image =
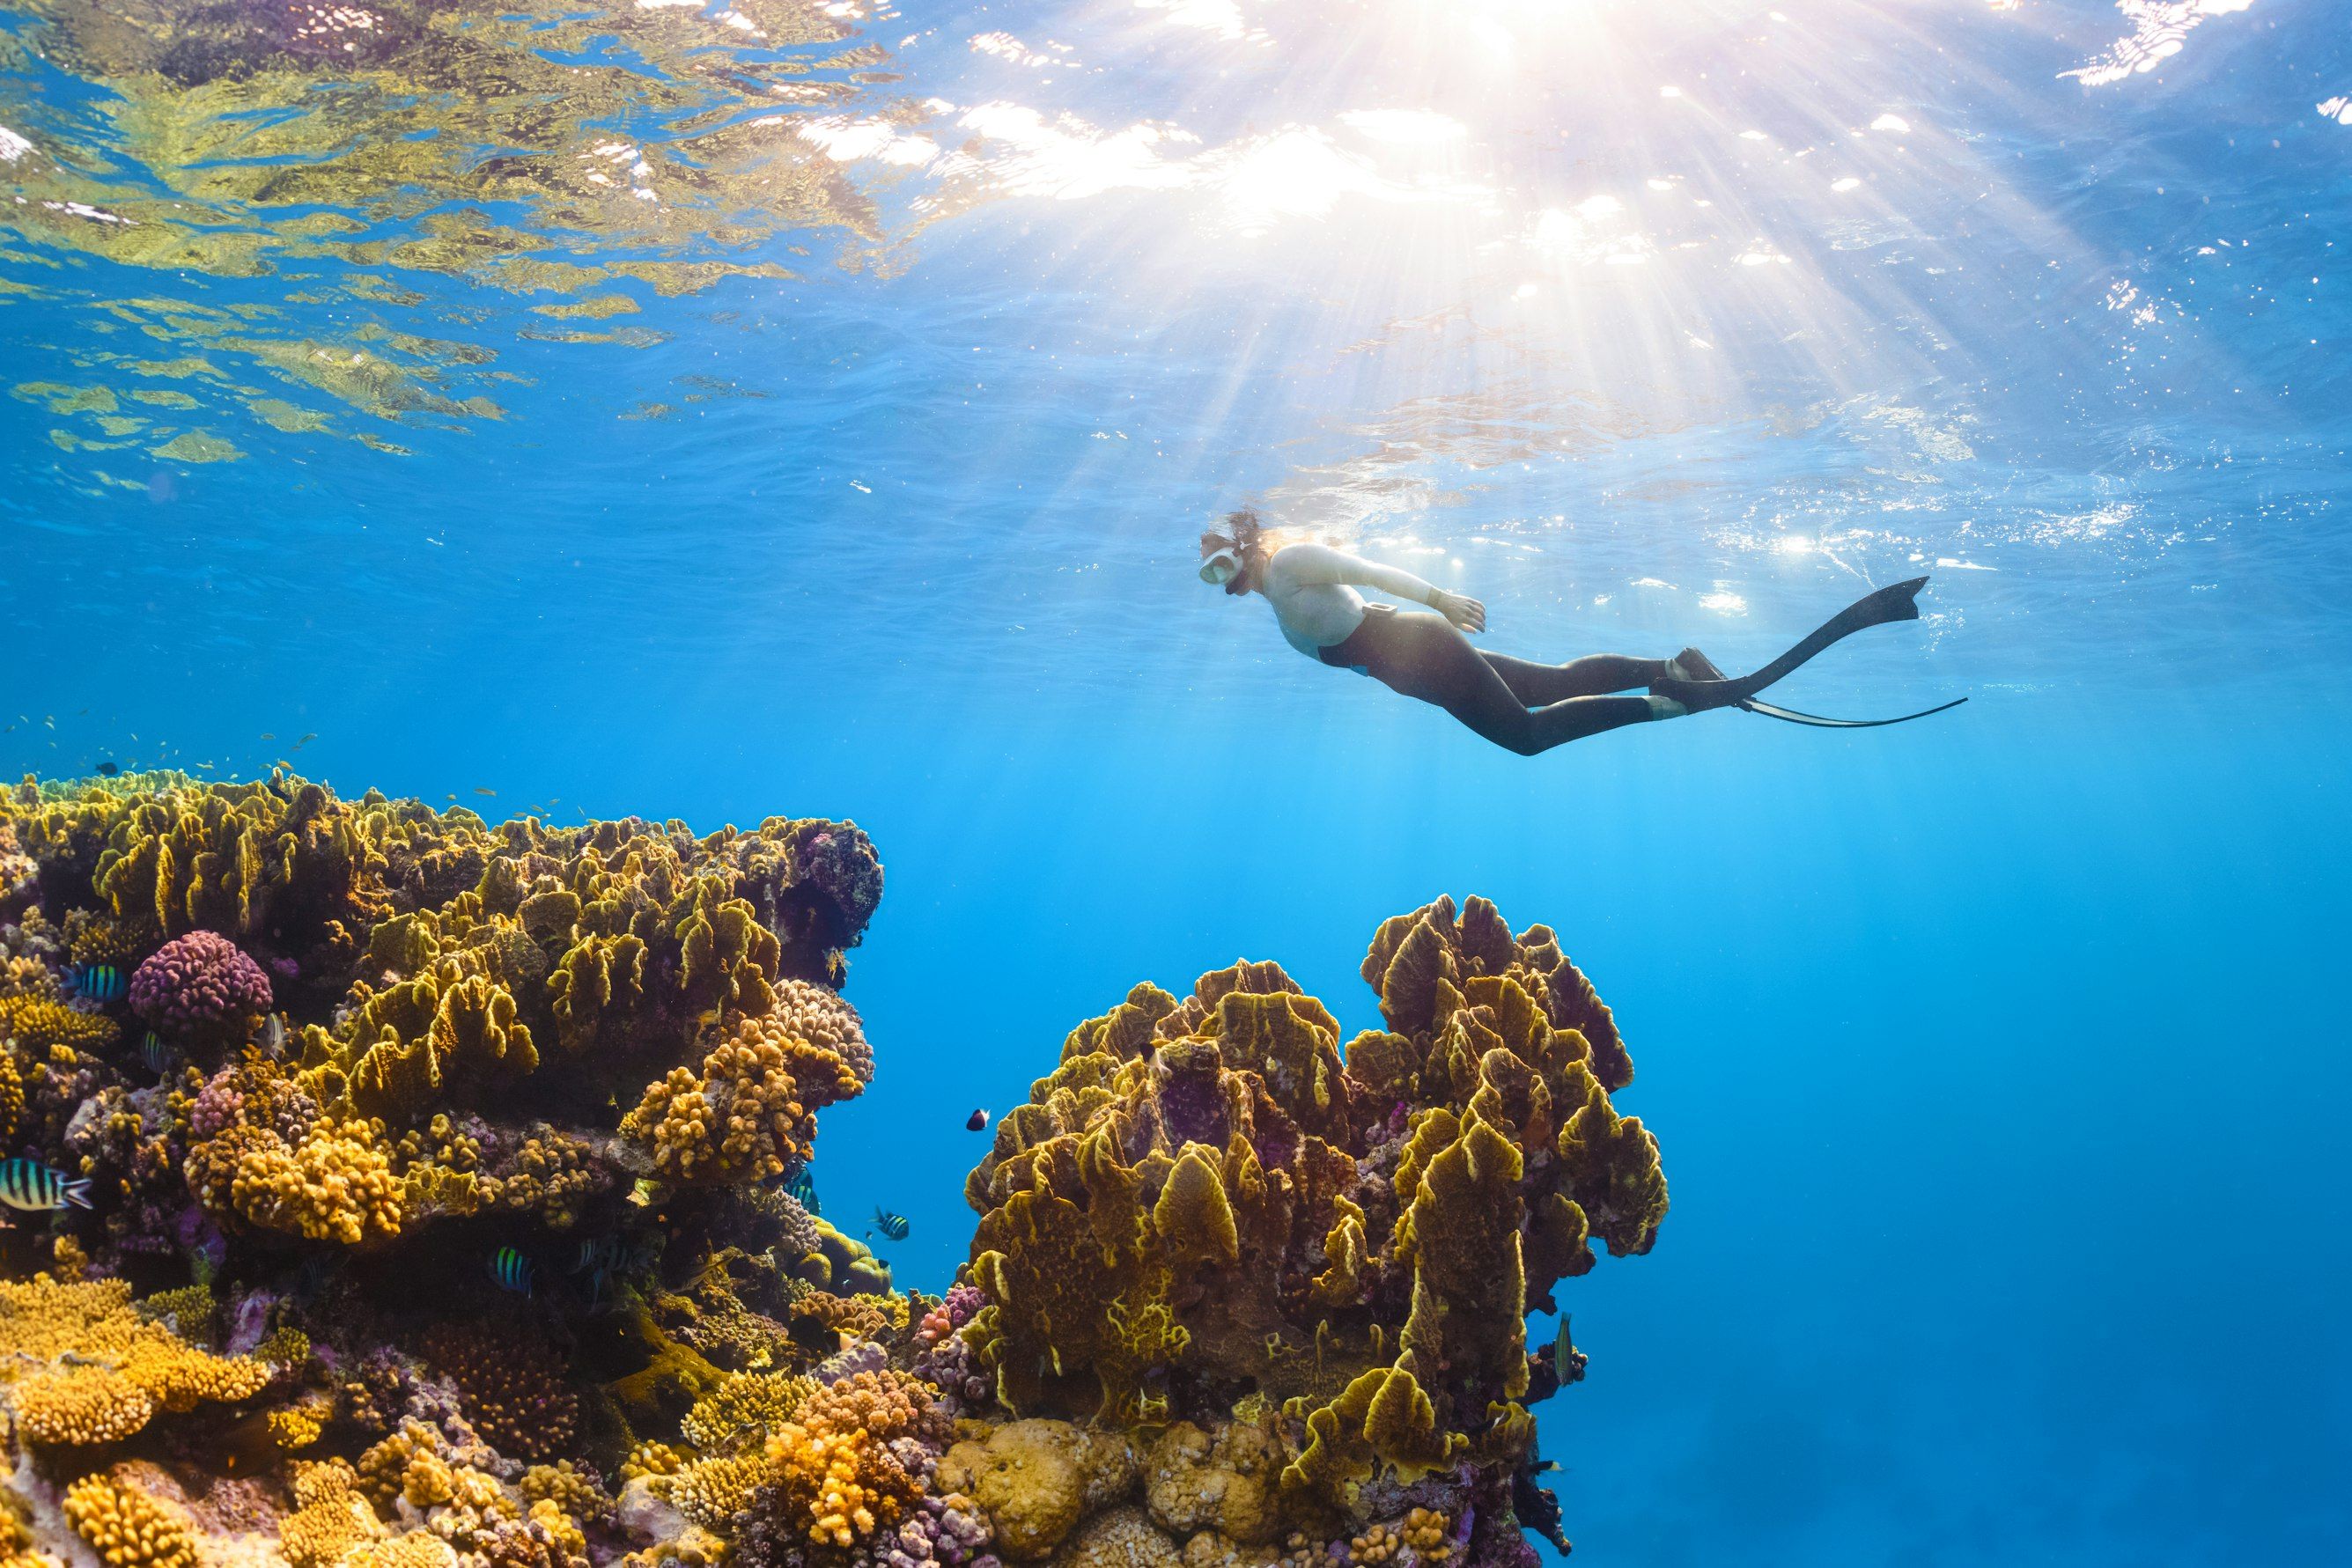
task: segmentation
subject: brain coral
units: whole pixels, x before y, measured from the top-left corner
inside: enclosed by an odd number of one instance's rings
[[[1069,1035],[1059,1067],[999,1123],[996,1144],[966,1185],[979,1219],[971,1269],[989,1302],[967,1332],[1015,1410],[1154,1426],[1194,1407],[1212,1414],[1252,1390],[1280,1403],[1306,1437],[1280,1484],[1344,1504],[1357,1484],[1384,1468],[1408,1479],[1456,1462],[1508,1459],[1531,1441],[1522,1318],[1564,1278],[1590,1269],[1596,1238],[1619,1255],[1648,1250],[1667,1203],[1654,1138],[1610,1101],[1633,1073],[1612,1019],[1544,926],[1515,936],[1485,900],[1444,901],[1383,924],[1364,963],[1390,1030],[1362,1033],[1341,1052],[1337,1020],[1272,964],[1245,964],[1202,977],[1182,1001],[1148,986]]]
[[[273,1000],[269,979],[258,965],[233,943],[214,932],[199,930],[170,941],[139,966],[130,984],[131,1008],[144,1019],[176,1039],[240,1041],[269,1009]]]

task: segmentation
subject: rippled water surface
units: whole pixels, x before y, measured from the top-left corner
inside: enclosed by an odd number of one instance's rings
[[[902,1268],[936,1284],[962,1256],[962,1113],[1022,1095],[1070,1025],[1147,977],[1175,986],[1237,951],[1280,958],[1354,1027],[1370,1013],[1352,969],[1374,922],[1449,888],[1557,925],[1625,1023],[1676,1198],[1657,1252],[1578,1282],[1593,1378],[1544,1413],[1580,1556],[1626,1563],[2319,1563],[2351,1556],[2352,1365],[2342,1344],[2345,1027],[2326,979],[2342,962],[2352,372],[2352,24],[2331,0],[1100,0],[1072,5],[439,0],[0,0],[0,582],[10,606],[0,763],[64,774],[106,760],[247,775],[282,757],[336,783],[543,809],[719,820],[840,811],[873,830],[893,879],[853,992],[884,1042],[884,1082],[828,1134],[831,1180],[916,1218]],[[1787,700],[1856,713],[1971,697],[1932,726],[1844,738],[1719,716],[1518,760],[1288,651],[1264,621],[1192,580],[1198,527],[1240,501],[1486,600],[1495,646],[1534,656],[1704,644],[1727,664],[1760,660],[1867,586],[1931,572],[1927,619],[1826,659]]]

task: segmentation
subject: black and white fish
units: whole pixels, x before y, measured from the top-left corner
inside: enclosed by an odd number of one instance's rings
[[[27,1213],[58,1210],[70,1205],[87,1209],[92,1207],[89,1195],[91,1183],[87,1179],[74,1179],[40,1162],[18,1156],[0,1164],[0,1203]]]
[[[873,1227],[893,1242],[906,1239],[909,1232],[909,1223],[905,1217],[877,1207]]]

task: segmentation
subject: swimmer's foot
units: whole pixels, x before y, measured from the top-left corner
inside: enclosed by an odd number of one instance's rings
[[[1737,704],[1740,699],[1734,685],[1704,653],[1694,647],[1687,647],[1664,665],[1664,674],[1648,687],[1654,703],[1664,702],[1692,714]]]
[[[1686,647],[1666,663],[1664,673],[1666,677],[1685,681],[1711,681],[1727,679],[1725,674],[1702,652],[1695,647]]]

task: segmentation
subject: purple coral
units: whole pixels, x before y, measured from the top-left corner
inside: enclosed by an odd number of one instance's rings
[[[986,1302],[983,1293],[974,1285],[960,1283],[951,1287],[940,1305],[925,1314],[914,1336],[921,1348],[913,1365],[914,1374],[940,1389],[940,1406],[950,1420],[976,1415],[993,1402],[994,1378],[975,1350],[957,1333]]]
[[[198,930],[170,942],[141,965],[131,981],[130,998],[134,1010],[153,1026],[184,1038],[222,1040],[240,1040],[270,1008],[273,998],[269,979],[260,966],[227,939],[213,932]]]
[[[919,1499],[916,1509],[893,1530],[881,1532],[860,1555],[860,1561],[880,1568],[955,1568],[995,1562],[984,1553],[992,1537],[987,1524],[967,1500],[927,1495]]]
[[[847,934],[846,945],[855,945],[878,904],[883,888],[883,869],[869,837],[851,822],[809,824],[817,831],[804,833],[794,845],[796,868],[801,876],[822,888],[840,910]]]

